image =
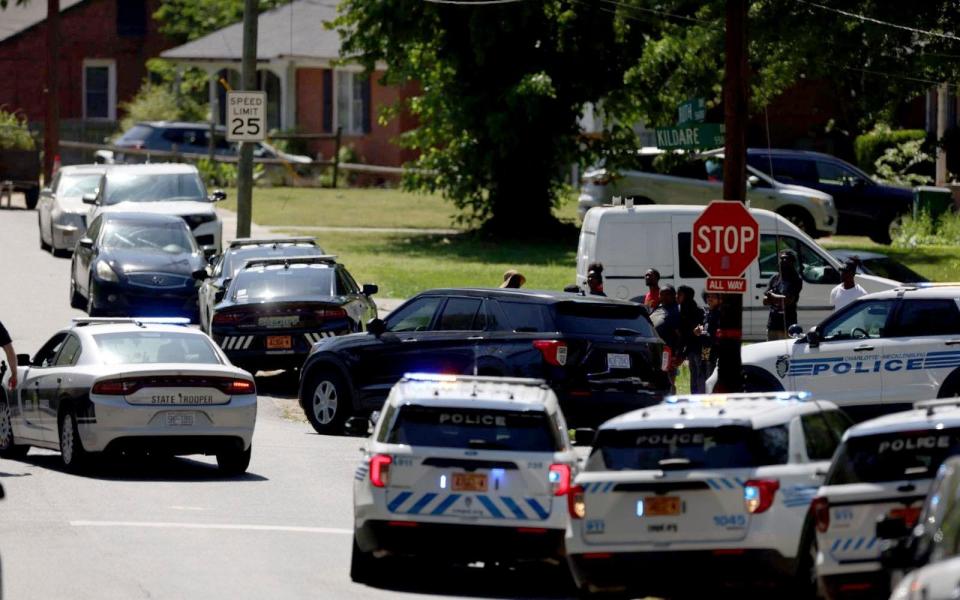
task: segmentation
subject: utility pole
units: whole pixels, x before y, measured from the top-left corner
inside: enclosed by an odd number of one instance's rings
[[[746,134],[748,110],[747,18],[749,0],[726,0],[725,63],[725,72],[723,96],[725,123],[725,141],[723,175],[723,199],[744,202],[746,198]],[[743,382],[741,371],[741,346],[743,315],[743,297],[738,294],[724,294],[722,298],[718,328],[718,382],[715,391],[728,392],[742,391]]]
[[[252,215],[253,157],[254,145],[252,142],[241,142],[238,170],[238,204],[237,237],[250,237]],[[245,0],[244,7],[243,33],[242,76],[242,88],[246,91],[256,90],[257,43],[258,7],[258,0]]]
[[[47,36],[46,45],[47,49],[46,62],[46,107],[44,123],[44,149],[43,172],[45,185],[49,185],[52,178],[55,158],[59,152],[59,88],[58,83],[59,39],[59,0],[47,0],[47,9],[46,29]]]
[[[949,86],[945,83],[940,83],[937,89],[937,144],[935,181],[936,185],[941,186],[947,184],[947,158],[945,148],[941,146],[948,126],[949,98]]]

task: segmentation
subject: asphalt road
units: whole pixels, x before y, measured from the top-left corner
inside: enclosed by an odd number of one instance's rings
[[[104,461],[90,473],[80,477],[62,472],[56,453],[33,449],[24,461],[0,460],[0,479],[8,495],[0,504],[0,549],[6,598],[313,598],[564,597],[569,591],[562,570],[512,571],[475,568],[452,569],[431,565],[409,571],[382,590],[353,584],[348,577],[352,529],[352,477],[361,443],[357,438],[320,437],[298,417],[294,376],[280,375],[257,379],[261,393],[252,462],[246,476],[234,479],[219,478],[212,458],[194,457],[149,463],[127,460]],[[0,211],[0,318],[11,332],[18,353],[34,353],[47,338],[81,312],[68,308],[69,260],[40,251],[35,212],[4,209]]]

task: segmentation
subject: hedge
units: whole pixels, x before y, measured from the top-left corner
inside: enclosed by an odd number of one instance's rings
[[[925,140],[927,135],[923,129],[893,130],[885,126],[877,126],[873,131],[857,136],[854,142],[854,149],[857,162],[860,167],[867,172],[872,174],[876,171],[875,164],[876,160],[883,155],[886,149],[895,147],[902,143],[917,140]]]

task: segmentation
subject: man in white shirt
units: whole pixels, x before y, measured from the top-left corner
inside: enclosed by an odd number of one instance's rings
[[[857,259],[848,259],[844,264],[840,272],[841,276],[841,283],[832,289],[830,295],[830,300],[835,312],[867,293],[865,289],[855,282],[855,276],[857,269]]]

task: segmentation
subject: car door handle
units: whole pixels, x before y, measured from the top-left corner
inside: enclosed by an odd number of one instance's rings
[[[949,340],[945,342],[945,345],[949,346],[960,345],[960,340]]]
[[[418,338],[403,338],[402,340],[401,338],[401,343],[410,343],[417,342],[418,340]]]
[[[754,285],[756,286],[755,287],[759,289],[768,287],[768,283],[758,283]]]
[[[854,348],[854,352],[872,351],[875,349],[874,346],[859,346]]]

